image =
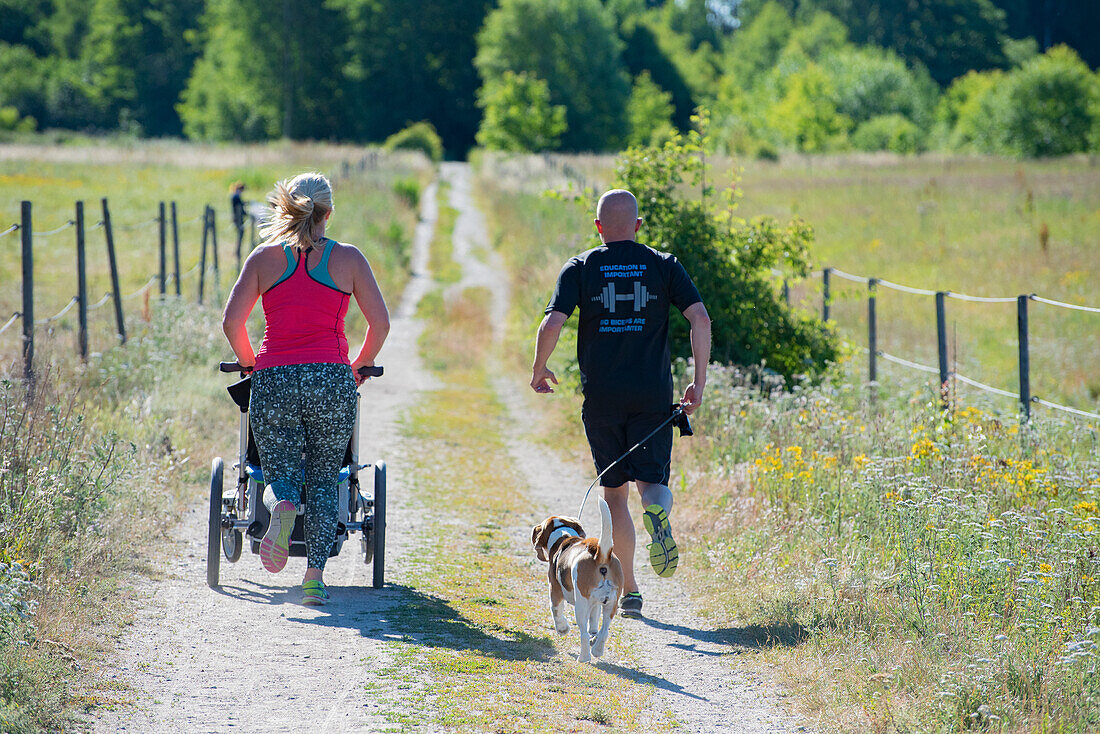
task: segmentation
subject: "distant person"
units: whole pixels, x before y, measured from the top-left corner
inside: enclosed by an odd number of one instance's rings
[[[271,572],[281,571],[288,558],[290,533],[304,498],[307,565],[302,588],[304,604],[323,604],[329,597],[322,577],[337,530],[337,476],[352,434],[360,367],[372,365],[389,331],[388,310],[366,258],[354,245],[338,243],[324,235],[333,207],[331,185],[323,175],[309,172],[278,183],[269,198],[273,217],[262,229],[263,242],[248,257],[226,305],[222,327],[241,366],[252,371],[250,420],[265,480],[264,500],[272,519],[259,547],[262,564]],[[363,344],[354,360],[350,360],[344,324],[349,302],[353,296],[366,319],[367,328]],[[259,354],[255,354],[245,324],[261,296],[266,325]]]
[[[241,250],[245,230],[246,216],[246,212],[242,194],[246,187],[244,183],[239,181],[232,184],[231,206],[232,220],[237,232],[236,247],[236,254],[238,269],[240,269],[241,263]]]
[[[675,306],[690,322],[694,378],[685,391],[680,405],[689,416],[702,402],[710,353],[710,318],[699,294],[687,272],[674,256],[637,243],[634,239],[642,223],[634,195],[622,189],[605,192],[597,204],[595,224],[603,244],[571,258],[562,269],[538,332],[530,386],[538,393],[552,393],[556,378],[546,365],[557,344],[563,324],[579,308],[577,353],[584,399],[581,417],[598,474],[670,417],[673,392],[668,334],[670,306]],[[673,429],[671,423],[601,478],[601,488],[612,513],[614,552],[623,565],[625,592],[620,604],[624,614],[641,614],[642,598],[634,572],[635,531],[628,504],[630,481],[635,482],[644,509],[643,522],[651,537],[649,557],[657,576],[670,577],[678,565],[678,551],[668,518],[673,501],[669,483]]]

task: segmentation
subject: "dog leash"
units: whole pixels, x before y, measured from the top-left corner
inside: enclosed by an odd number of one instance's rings
[[[615,466],[622,461],[671,422],[677,419],[684,414],[682,407],[677,404],[671,415],[649,434],[638,442],[602,471],[599,474],[588,488],[581,502],[577,515],[578,521],[582,516],[584,507],[591,491],[603,476]]]

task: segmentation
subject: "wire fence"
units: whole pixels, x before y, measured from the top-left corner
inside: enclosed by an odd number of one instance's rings
[[[77,318],[77,351],[82,359],[88,359],[88,315],[106,306],[114,305],[114,330],[119,343],[126,343],[127,337],[124,303],[144,298],[143,316],[148,319],[148,300],[156,288],[160,297],[184,297],[182,282],[197,274],[199,283],[194,296],[201,304],[206,296],[207,274],[211,276],[210,284],[220,299],[221,285],[217,224],[213,206],[206,205],[199,215],[180,221],[176,202],[160,202],[155,217],[128,223],[112,223],[108,199],[101,199],[102,217],[89,226],[85,225],[84,202],[75,202],[76,217],[55,228],[38,232],[33,228],[32,203],[25,201],[21,203],[21,220],[0,231],[0,238],[19,232],[22,248],[22,309],[14,312],[0,327],[1,335],[19,323],[22,327],[22,348],[25,378],[33,390],[34,382],[34,352],[36,328],[44,328],[49,334],[75,310]],[[45,318],[35,318],[34,255],[34,240],[54,237],[73,229],[76,254],[76,292],[58,312]],[[155,237],[160,268],[135,290],[125,293],[120,286],[119,261],[114,234],[134,232],[137,237]],[[94,231],[102,231],[108,257],[111,286],[98,302],[89,303],[87,283],[87,236]],[[202,232],[197,264],[181,274],[181,254],[180,227],[202,221]],[[255,248],[256,213],[246,211],[244,226],[233,225],[233,236],[224,239],[237,242],[237,266],[241,263],[242,247]],[[244,235],[250,227],[252,236]]]
[[[834,276],[846,281],[863,284],[868,287],[868,339],[871,347],[859,347],[868,357],[868,371],[871,384],[877,384],[877,359],[880,358],[911,370],[937,375],[945,404],[949,398],[949,382],[958,382],[990,394],[1013,399],[1019,402],[1023,419],[1029,419],[1032,403],[1071,415],[1100,421],[1100,414],[1046,400],[1031,394],[1031,383],[1028,304],[1032,302],[1079,312],[1100,313],[1100,308],[1075,304],[1044,298],[1034,294],[999,297],[989,297],[920,288],[871,277],[850,273],[831,267],[809,273],[810,278],[820,278],[823,282],[822,305],[822,321],[830,321],[831,291],[831,280]],[[1019,393],[989,385],[962,374],[948,366],[945,302],[949,299],[980,304],[1017,304],[1017,335],[1019,383]],[[934,367],[899,357],[877,349],[876,290],[881,287],[912,295],[935,298],[937,317],[937,348],[940,364]],[[789,280],[783,272],[773,269],[772,275],[783,280],[783,293],[789,302]]]

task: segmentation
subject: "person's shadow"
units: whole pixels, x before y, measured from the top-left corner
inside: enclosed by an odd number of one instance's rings
[[[675,634],[688,640],[683,642],[669,642],[671,646],[690,651],[697,654],[712,656],[721,656],[756,651],[778,647],[797,647],[809,637],[808,631],[798,623],[785,624],[751,625],[740,627],[729,627],[710,630],[700,630],[676,624],[672,624],[646,617],[636,617],[650,627]]]

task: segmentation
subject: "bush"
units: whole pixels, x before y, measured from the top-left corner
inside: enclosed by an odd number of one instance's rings
[[[883,115],[900,114],[924,129],[929,125],[938,90],[927,70],[919,64],[911,70],[895,52],[871,47],[849,47],[828,56],[821,63],[834,85],[838,110],[858,124]]]
[[[645,70],[636,78],[628,106],[628,118],[630,133],[627,141],[629,145],[649,145],[662,143],[669,138],[674,130],[672,119],[674,111],[671,93],[665,91],[654,82],[649,72]]]
[[[778,264],[803,275],[808,271],[813,229],[797,218],[783,226],[767,216],[747,222],[732,215],[738,195],[736,181],[718,195],[709,187],[699,188],[708,167],[701,154],[709,142],[705,134],[695,130],[685,138],[677,133],[665,145],[631,149],[622,155],[617,166],[617,185],[632,191],[642,204],[649,244],[654,248],[675,254],[695,281],[712,319],[712,358],[718,362],[746,365],[765,364],[791,381],[800,375],[819,376],[838,353],[834,338],[827,328],[813,317],[797,314],[782,302],[769,273]],[[672,320],[669,334],[675,353],[690,353],[689,329],[684,319]],[[685,188],[704,193],[702,197],[684,195]],[[704,131],[706,117],[696,118]]]
[[[952,126],[948,138],[954,148],[972,148],[978,152],[1025,157],[1065,155],[1089,150],[1100,123],[1100,82],[1073,50],[1063,46],[1057,46],[1027,62],[1020,68],[1007,74],[999,72],[969,73],[951,85],[937,110],[937,117],[941,125]]]
[[[382,148],[387,151],[402,150],[415,150],[423,153],[434,162],[440,162],[443,157],[443,145],[442,140],[431,123],[426,121],[421,121],[410,125],[386,139]]]
[[[835,89],[830,78],[820,66],[812,62],[803,69],[790,75],[785,81],[785,92],[768,113],[768,120],[788,144],[807,152],[823,152],[845,148],[847,143],[847,133],[851,125],[851,119],[839,111],[835,101]]]
[[[875,117],[861,124],[852,135],[852,143],[855,148],[866,151],[888,151],[905,154],[918,153],[922,148],[922,131],[910,120],[899,114],[890,114]]]
[[[1088,150],[1090,136],[1097,122],[1100,102],[1100,82],[1074,50],[1061,44],[1031,60],[1010,75],[1005,94],[1003,142],[1006,152],[1027,157],[1067,155]]]
[[[550,90],[545,81],[525,72],[505,71],[499,79],[484,84],[478,92],[478,105],[484,113],[476,141],[486,149],[516,152],[539,152],[556,149],[567,129],[565,105],[550,105]]]

